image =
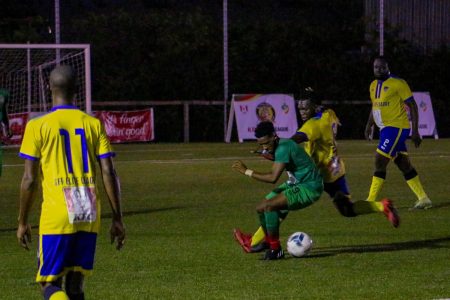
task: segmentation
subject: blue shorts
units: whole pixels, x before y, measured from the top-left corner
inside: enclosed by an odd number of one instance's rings
[[[377,150],[378,153],[386,157],[391,159],[396,157],[397,153],[407,153],[406,143],[405,142],[409,135],[410,129],[404,129],[393,127],[384,127],[380,132],[380,138]]]
[[[65,276],[70,271],[75,271],[80,272],[84,275],[90,275],[93,268],[97,234],[89,232],[77,232],[72,234],[45,234],[39,236],[38,263],[38,272],[36,278],[36,282],[51,282],[56,280],[61,277]]]
[[[346,180],[345,175],[343,175],[336,180],[332,182],[328,183],[324,183],[324,190],[327,194],[328,193],[331,198],[335,198],[334,197],[337,191],[341,191],[343,193],[348,196],[350,195],[349,189]]]

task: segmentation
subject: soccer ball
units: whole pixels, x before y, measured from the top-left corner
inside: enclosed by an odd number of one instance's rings
[[[300,257],[304,256],[309,252],[312,247],[313,242],[308,234],[307,234],[303,232],[295,232],[288,238],[287,245],[287,250],[290,255],[294,257]]]

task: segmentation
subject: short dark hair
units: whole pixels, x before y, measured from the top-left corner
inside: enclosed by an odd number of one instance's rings
[[[275,129],[272,122],[268,121],[263,121],[258,124],[255,130],[255,136],[256,138],[260,138],[265,136],[272,135],[275,133]]]
[[[383,55],[378,55],[374,57],[373,62],[378,59],[379,60],[381,60],[385,62],[385,63],[389,63],[389,61],[387,57]]]

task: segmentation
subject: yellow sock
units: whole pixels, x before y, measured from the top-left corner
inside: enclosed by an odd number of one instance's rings
[[[368,198],[367,197],[367,201],[376,201],[378,198],[379,192],[380,192],[384,182],[384,179],[376,176],[373,176]]]
[[[67,295],[64,291],[59,291],[54,293],[50,296],[49,300],[70,300]]]
[[[358,215],[367,214],[375,212],[383,212],[384,208],[381,202],[373,201],[357,201],[353,203],[353,211]]]
[[[263,228],[260,226],[257,231],[253,234],[251,244],[252,247],[259,244],[264,241],[265,237],[265,234]]]
[[[413,191],[416,196],[417,196],[418,200],[423,200],[421,199],[427,198],[427,194],[426,194],[420,181],[419,176],[415,176],[415,177],[406,181],[411,190]]]

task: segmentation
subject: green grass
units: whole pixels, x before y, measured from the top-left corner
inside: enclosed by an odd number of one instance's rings
[[[116,145],[117,156],[116,165],[122,183],[127,239],[124,249],[118,253],[109,243],[107,234],[110,221],[107,215],[109,208],[105,202],[102,231],[98,241],[94,274],[85,281],[86,299],[351,299],[427,299],[450,298],[450,140],[426,140],[419,149],[410,149],[411,158],[435,207],[427,211],[409,212],[408,208],[416,201],[394,164],[390,165],[382,196],[393,198],[403,220],[399,229],[394,229],[381,213],[351,218],[340,217],[325,193],[319,202],[303,210],[292,212],[280,228],[283,245],[290,233],[301,230],[310,233],[315,245],[308,257],[298,259],[292,258],[273,262],[259,261],[260,254],[245,254],[233,240],[232,229],[237,226],[246,231],[257,229],[257,218],[254,207],[271,189],[273,185],[256,182],[231,170],[231,162],[238,157],[256,170],[268,170],[271,163],[249,154],[255,143],[233,144],[170,144]],[[23,170],[21,161],[17,156],[18,149],[4,149],[3,176],[0,180],[0,258],[1,264],[0,299],[40,299],[39,290],[34,282],[37,228],[34,228],[33,251],[26,252],[17,245],[15,234],[19,185]],[[367,196],[372,174],[375,142],[357,141],[340,141],[340,151],[346,163],[348,180],[354,199],[363,199]],[[31,220],[33,225],[37,225],[39,205],[37,198]]]

